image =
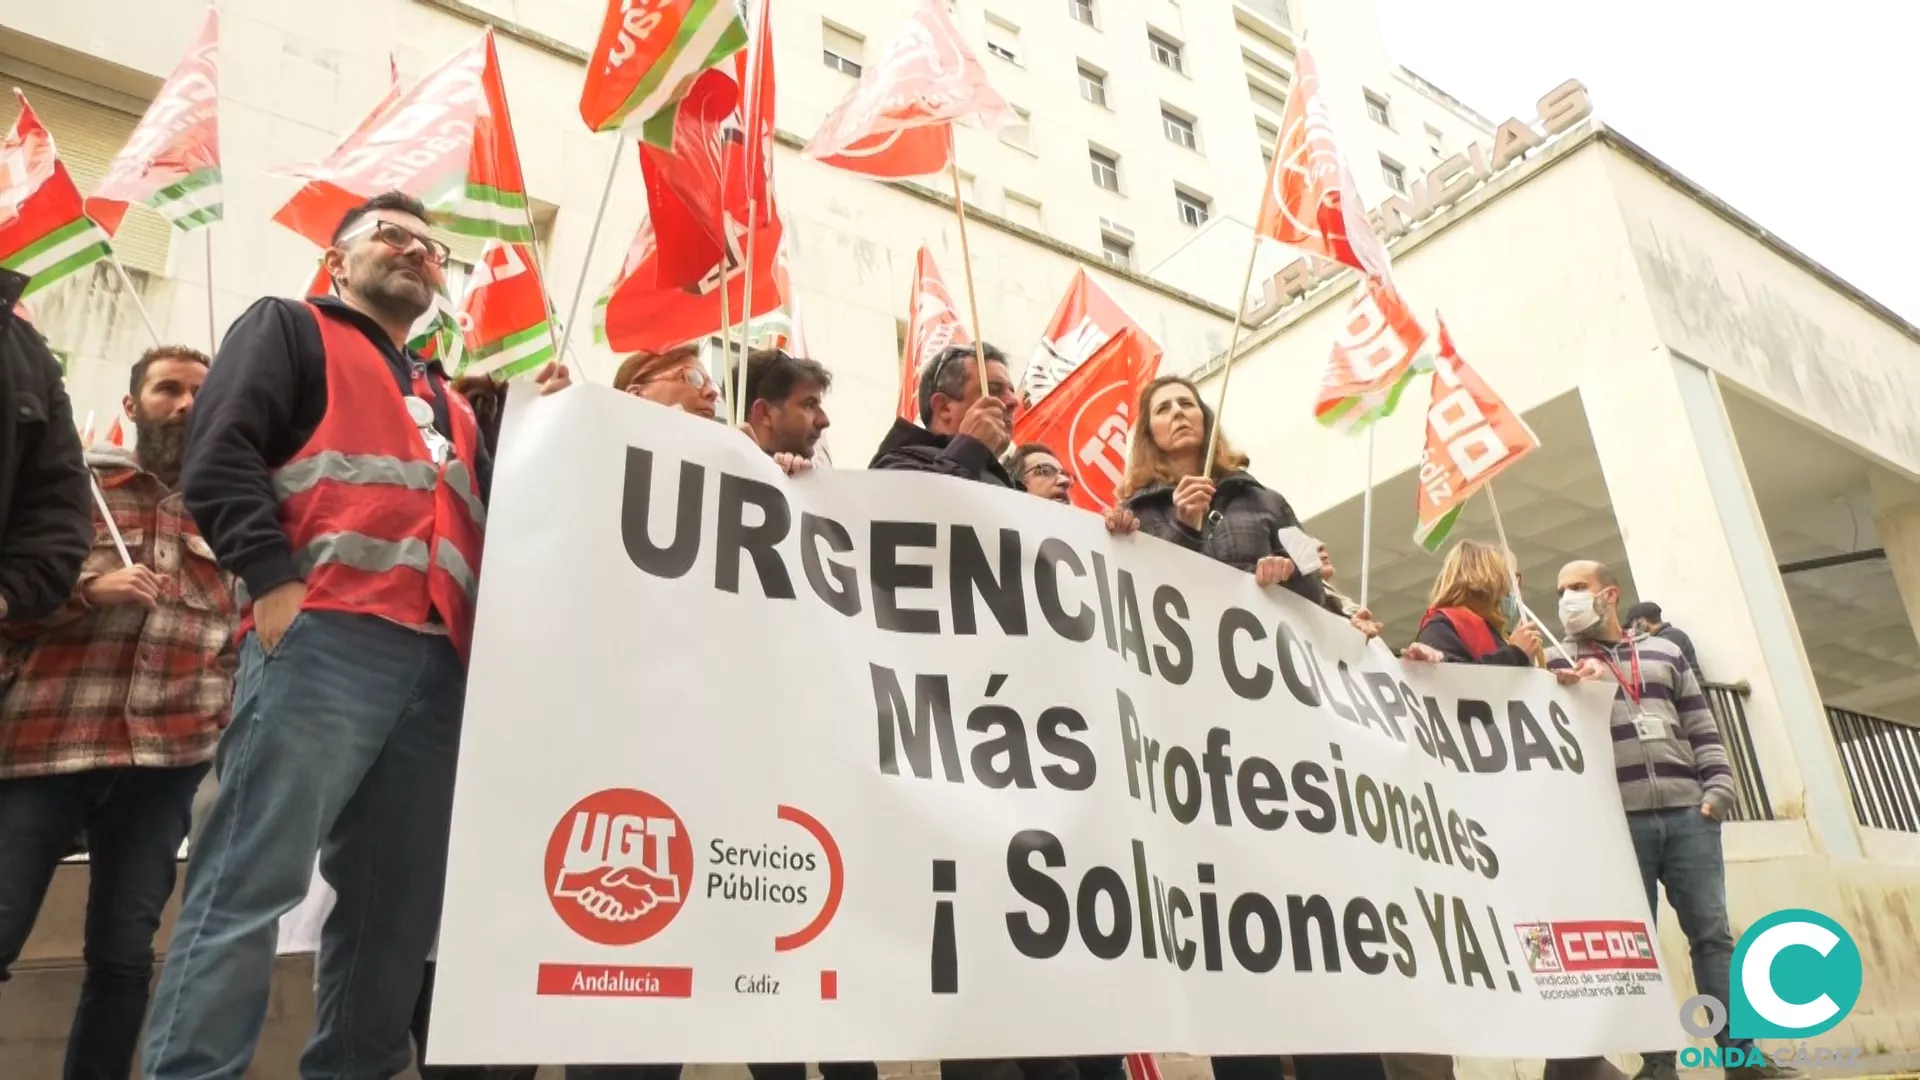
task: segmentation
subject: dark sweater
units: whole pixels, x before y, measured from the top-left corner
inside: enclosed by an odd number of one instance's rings
[[[1286,498],[1262,485],[1249,474],[1241,470],[1220,479],[1216,484],[1211,510],[1201,530],[1192,530],[1179,520],[1173,507],[1173,486],[1162,483],[1152,484],[1128,498],[1127,506],[1139,519],[1141,531],[1251,573],[1261,558],[1286,554],[1278,539],[1279,529],[1300,524]],[[1324,605],[1324,589],[1318,574],[1296,574],[1283,585],[1316,605]]]
[[[257,302],[229,328],[195,403],[180,485],[184,500],[222,568],[239,575],[254,598],[299,578],[272,485],[272,474],[308,442],[327,410],[326,360],[315,314],[300,300],[266,298]],[[420,358],[397,347],[377,323],[333,296],[312,299],[324,317],[337,319],[365,333],[385,359],[403,395],[411,394],[411,368]],[[450,390],[433,400],[436,428],[450,439]],[[476,478],[484,499],[490,482],[490,456],[482,450],[475,465]],[[426,362],[426,369],[445,379],[438,362]]]
[[[1415,640],[1440,652],[1449,662],[1482,664],[1498,666],[1531,667],[1532,659],[1517,646],[1507,643],[1503,635],[1488,623],[1487,630],[1499,646],[1484,656],[1476,657],[1446,616],[1436,614],[1421,626]]]
[[[36,619],[51,614],[67,600],[93,542],[92,497],[80,442],[59,366],[36,330],[13,315],[13,299],[25,284],[21,276],[0,271],[12,281],[0,280],[0,597],[5,599],[7,619]]]
[[[1012,479],[985,445],[967,435],[941,435],[897,418],[895,423],[883,439],[869,465],[872,469],[931,473],[1007,487],[1014,487]]]

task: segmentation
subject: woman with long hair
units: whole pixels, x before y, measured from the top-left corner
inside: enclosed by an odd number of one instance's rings
[[[1433,586],[1415,643],[1438,655],[1428,656],[1410,649],[1408,658],[1521,667],[1546,665],[1540,629],[1522,621],[1519,598],[1514,587],[1515,578],[1504,553],[1489,545],[1466,539],[1452,547]]]
[[[1137,401],[1135,428],[1126,472],[1119,495],[1138,519],[1140,530],[1254,574],[1260,586],[1282,585],[1318,606],[1325,602],[1320,576],[1299,573],[1279,542],[1279,529],[1300,524],[1286,498],[1259,483],[1247,470],[1249,458],[1235,450],[1224,434],[1214,442],[1211,469],[1203,462],[1216,420],[1193,382],[1181,376],[1161,376],[1147,385]]]

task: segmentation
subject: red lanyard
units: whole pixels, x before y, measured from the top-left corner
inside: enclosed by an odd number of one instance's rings
[[[1622,674],[1607,652],[1597,649],[1593,656],[1606,666],[1630,701],[1635,708],[1639,707],[1643,694],[1643,688],[1636,644],[1629,640],[1630,656],[1631,684]]]

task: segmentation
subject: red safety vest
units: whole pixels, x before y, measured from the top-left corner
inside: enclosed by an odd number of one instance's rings
[[[436,386],[447,402],[455,453],[436,465],[380,349],[360,330],[312,308],[321,336],[326,363],[327,411],[309,439],[272,477],[282,522],[308,590],[301,609],[339,611],[378,616],[404,624],[423,625],[436,610],[464,663],[470,653],[485,517],[473,468],[481,438],[470,405],[439,376],[428,374],[413,377],[412,395],[433,402]]]

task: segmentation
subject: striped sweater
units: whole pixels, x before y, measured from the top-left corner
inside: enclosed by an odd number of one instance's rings
[[[1622,678],[1632,680],[1633,653],[1637,650],[1642,687],[1639,711],[1665,720],[1669,738],[1642,741],[1633,724],[1635,709],[1625,688],[1616,688],[1611,717],[1614,761],[1624,809],[1631,812],[1697,806],[1711,798],[1723,821],[1736,804],[1733,775],[1723,739],[1696,674],[1677,645],[1658,637],[1640,637],[1629,643],[1581,642],[1575,658],[1607,659]],[[1557,654],[1548,665],[1559,670],[1572,666]],[[1610,671],[1601,677],[1615,680]]]

